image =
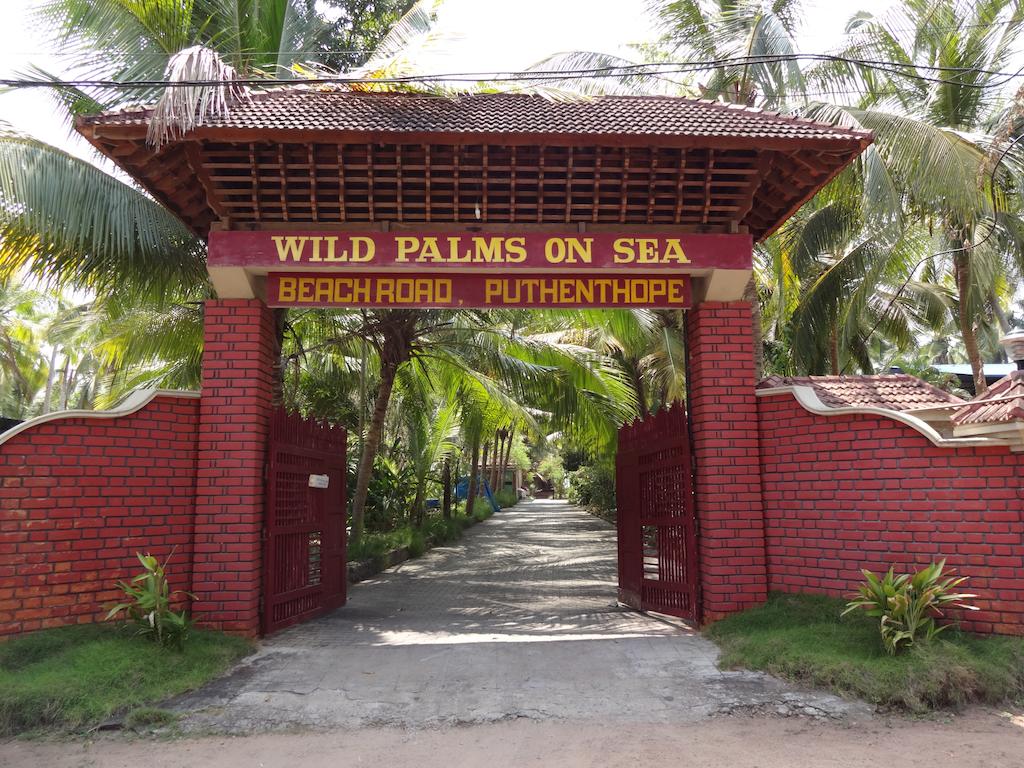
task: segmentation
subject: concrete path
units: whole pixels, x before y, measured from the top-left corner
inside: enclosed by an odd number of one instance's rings
[[[760,673],[718,671],[714,645],[677,623],[624,610],[616,604],[615,532],[607,524],[562,502],[522,503],[471,529],[459,544],[440,548],[351,588],[348,605],[326,617],[284,631],[266,640],[260,651],[224,679],[178,702],[186,730],[237,733],[292,727],[330,728],[393,725],[408,727],[489,722],[521,718],[651,723],[691,723],[715,714],[763,711],[833,717],[867,713],[866,707],[823,694],[801,692]]]

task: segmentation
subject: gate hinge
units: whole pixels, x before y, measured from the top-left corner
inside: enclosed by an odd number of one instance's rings
[[[269,478],[269,462],[265,462],[263,466],[262,478],[265,483]]]
[[[258,600],[258,613],[262,616],[264,612],[264,597],[261,595]]]
[[[261,530],[261,541],[266,542],[269,537],[269,531],[267,527],[263,527]]]

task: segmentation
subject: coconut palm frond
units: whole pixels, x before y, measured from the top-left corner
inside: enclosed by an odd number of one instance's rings
[[[44,282],[73,285],[105,293],[130,290],[164,296],[180,285],[205,285],[205,247],[176,217],[150,198],[81,159],[32,138],[7,131],[0,131],[0,278],[15,276],[25,269]]]
[[[249,99],[249,89],[237,82],[241,79],[236,69],[224,61],[216,51],[202,46],[193,46],[172,55],[163,79],[173,83],[191,83],[187,85],[167,86],[152,110],[146,142],[157,147],[170,140],[177,139],[210,119],[227,117],[232,107]]]

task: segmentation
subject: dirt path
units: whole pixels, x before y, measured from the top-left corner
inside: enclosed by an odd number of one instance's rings
[[[241,738],[223,737],[164,742],[105,739],[87,743],[0,743],[0,766],[7,768],[178,768],[184,766],[199,768],[338,768],[342,766],[385,766],[389,768],[490,768],[534,766],[631,768],[638,765],[722,768],[839,768],[898,767],[1015,768],[1024,765],[1024,719],[1017,724],[995,713],[976,711],[962,717],[932,721],[871,719],[867,723],[840,725],[801,718],[724,717],[686,726],[543,722],[517,721],[479,726],[421,730],[374,728],[303,734],[268,734]]]

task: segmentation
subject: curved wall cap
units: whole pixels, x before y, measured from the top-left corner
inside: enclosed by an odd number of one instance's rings
[[[112,418],[129,415],[142,409],[157,397],[173,397],[195,399],[200,398],[200,392],[149,388],[134,390],[113,408],[102,410],[88,410],[80,409],[49,412],[25,421],[5,431],[0,434],[0,445],[20,433],[39,425],[66,418],[87,418],[91,419]]]
[[[909,413],[868,406],[832,407],[822,402],[814,388],[806,385],[793,385],[760,389],[756,390],[756,395],[760,397],[789,394],[807,411],[819,415],[868,415],[885,417],[905,424],[929,439],[935,446],[951,448],[960,447],[1006,445],[1005,441],[983,438],[946,438],[925,422]]]

